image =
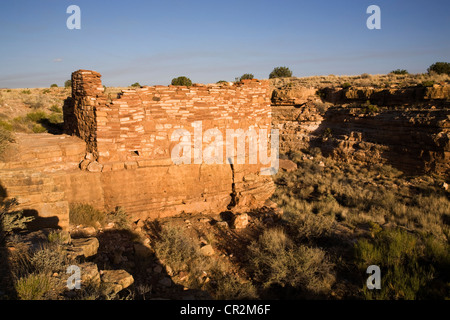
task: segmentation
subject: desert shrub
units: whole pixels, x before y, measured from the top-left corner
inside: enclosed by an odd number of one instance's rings
[[[8,238],[8,246],[15,249],[9,252],[8,262],[10,271],[13,278],[18,279],[29,274],[31,270],[31,265],[30,261],[31,257],[30,248],[28,244],[22,242],[20,238],[16,238],[14,234]]]
[[[46,294],[51,290],[52,286],[51,279],[48,275],[41,273],[32,273],[25,277],[21,278],[16,281],[15,287],[17,295],[20,300],[43,300],[46,298]]]
[[[60,245],[63,244],[68,243],[70,240],[70,234],[57,230],[53,230],[51,231],[50,231],[47,237],[48,240],[50,244]]]
[[[12,130],[12,125],[8,123],[2,124],[4,123],[0,121],[0,158],[2,157],[4,152],[7,148],[9,144],[14,142],[14,140],[13,136],[10,131]]]
[[[59,86],[56,84],[51,84],[50,88],[56,88]]]
[[[179,77],[172,79],[171,84],[177,86],[192,86],[192,82],[191,79],[190,79],[185,76],[179,76]]]
[[[199,247],[197,243],[187,236],[181,228],[169,225],[164,227],[161,232],[159,240],[155,243],[155,250],[157,257],[176,272],[183,271],[181,270],[193,269],[190,267],[194,261],[200,257]]]
[[[341,87],[344,89],[350,88],[351,86],[352,85],[348,82],[344,82],[346,83],[341,84]]]
[[[330,104],[321,102],[317,102],[319,103],[315,103],[315,107],[318,112],[323,115],[323,113],[324,115],[330,106]]]
[[[299,241],[308,240],[314,240],[331,235],[332,231],[332,227],[335,221],[334,216],[330,215],[318,214],[314,214],[310,212],[301,213],[299,212],[288,212],[285,218],[288,222],[290,233],[294,239]]]
[[[67,88],[71,87],[72,85],[72,81],[70,80],[66,80],[64,83],[64,87]]]
[[[53,113],[49,115],[48,115],[46,120],[51,124],[55,125],[58,124],[63,123],[63,114],[61,113]]]
[[[435,82],[431,80],[426,80],[428,81],[423,81],[420,85],[420,86],[425,87],[432,87],[435,83]]]
[[[30,259],[31,265],[35,272],[36,273],[44,273],[46,274],[56,272],[60,272],[64,270],[67,264],[67,260],[64,253],[59,246],[55,245],[49,245],[45,246],[42,246],[39,250],[35,251]]]
[[[364,73],[360,75],[361,79],[370,79],[371,77],[371,75],[367,73]]]
[[[327,139],[332,137],[332,129],[330,128],[325,128],[323,132],[322,133],[322,138]]]
[[[0,120],[0,128],[9,132],[13,130],[12,124],[10,122],[2,120]]]
[[[446,74],[450,75],[450,63],[448,62],[437,62],[433,64],[427,69],[428,73],[430,73],[434,72],[438,74]]]
[[[33,124],[32,131],[34,133],[42,133],[47,132],[47,129],[40,124],[35,124],[34,126]]]
[[[37,111],[35,112],[31,112],[26,115],[26,119],[33,122],[38,122],[42,120],[47,118],[47,114],[45,112],[41,111]]]
[[[64,112],[62,110],[62,108],[61,108],[57,105],[53,105],[50,107],[50,111],[54,113],[60,113]]]
[[[1,229],[3,233],[3,237],[9,235],[15,230],[21,230],[27,228],[27,223],[33,221],[34,217],[31,216],[29,217],[24,216],[22,210],[17,210],[16,207],[18,203],[17,199],[13,198],[14,199],[3,200],[0,204],[0,219]],[[0,234],[0,244],[4,240]]]
[[[106,219],[106,214],[99,210],[88,204],[77,203],[70,204],[69,216],[69,220],[71,224],[76,225],[80,225],[91,226],[95,227],[99,225],[103,225]]]
[[[229,82],[224,80],[220,80],[215,83],[217,84],[226,84]]]
[[[242,75],[239,79],[240,81],[245,80],[249,80],[254,79],[254,75],[249,73],[246,73]]]
[[[40,96],[32,96],[23,99],[24,104],[25,104],[30,108],[36,110],[36,109],[40,109],[45,107],[45,103],[43,98]]]
[[[363,113],[368,114],[373,114],[379,112],[379,108],[375,105],[367,104],[369,105],[364,106],[362,110],[363,110]]]
[[[394,70],[390,72],[391,74],[400,75],[406,75],[410,73],[407,70],[403,69],[397,69],[395,70]]]
[[[250,270],[253,274],[255,279],[261,283],[263,287],[268,288],[274,285],[283,287],[289,286],[307,290],[316,293],[323,293],[328,290],[333,281],[332,270],[332,266],[325,255],[325,252],[318,248],[314,248],[303,245],[296,245],[289,239],[285,232],[280,229],[270,229],[265,231],[260,237],[249,246],[249,256]]]
[[[46,94],[50,93],[50,90],[48,89],[44,89],[42,92],[42,94]]]
[[[206,289],[210,292],[213,292],[214,299],[221,300],[234,300],[253,299],[257,299],[258,297],[257,291],[255,287],[250,281],[244,282],[236,276],[225,271],[220,270],[220,271],[214,269],[209,272],[213,281],[208,282]]]
[[[378,265],[382,271],[380,290],[369,290],[364,287],[363,292],[366,299],[402,299],[411,300],[434,296],[438,292],[442,293],[442,287],[448,280],[447,274],[449,257],[448,255],[449,245],[443,243],[437,244],[423,239],[419,235],[401,230],[384,230],[375,234],[374,240],[362,239],[355,244],[355,256],[358,267],[363,271],[370,265]],[[444,290],[444,294],[448,296],[450,292]]]
[[[130,222],[129,217],[126,212],[122,207],[116,207],[114,211],[110,212],[108,216],[108,220],[114,223],[116,228],[121,229],[129,229],[130,227]]]
[[[31,94],[31,92],[28,88],[27,90],[22,90],[21,93],[24,94]]]
[[[288,67],[282,66],[284,67],[275,67],[271,73],[269,75],[269,79],[278,78],[292,77],[292,72]]]
[[[141,86],[138,82],[134,82],[136,83],[131,84],[131,87],[135,87],[140,88]]]

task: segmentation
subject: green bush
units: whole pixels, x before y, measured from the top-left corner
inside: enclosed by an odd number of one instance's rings
[[[434,86],[435,82],[431,80],[427,81],[423,81],[421,84],[421,86],[426,87],[430,87]]]
[[[51,84],[50,88],[56,88],[59,86],[56,84]]]
[[[21,93],[24,94],[31,94],[31,91],[27,89],[28,90],[22,90]]]
[[[171,84],[177,86],[192,86],[192,81],[188,78],[184,76],[179,76],[181,77],[174,78],[172,79]]]
[[[63,113],[62,108],[60,108],[60,107],[56,105],[52,105],[50,109],[51,112],[58,113],[62,113],[62,111]]]
[[[378,107],[374,105],[369,104],[363,107],[363,113],[368,114],[373,114],[379,112],[379,108]]]
[[[249,73],[245,73],[247,74],[243,74],[239,79],[240,81],[245,80],[249,80],[254,79],[254,75]]]
[[[132,84],[131,83],[131,87],[136,87],[140,88],[142,86],[137,82],[136,82]]]
[[[31,112],[26,115],[26,118],[30,121],[34,122],[38,122],[42,120],[47,118],[47,114],[45,112],[41,111],[37,111],[35,112]]]
[[[380,290],[368,290],[364,285],[363,292],[366,299],[379,299],[412,300],[432,297],[441,294],[448,296],[450,292],[442,292],[445,283],[449,281],[447,271],[450,265],[449,245],[440,242],[432,238],[425,240],[419,235],[400,230],[385,230],[376,232],[373,239],[360,239],[355,246],[355,254],[357,265],[363,273],[369,265],[378,265],[382,272]]]
[[[0,120],[0,128],[8,132],[10,132],[14,129],[13,128],[12,124],[6,121],[2,120]],[[2,140],[6,139],[4,137],[0,137],[0,140],[4,141]],[[0,135],[4,134],[2,133],[4,132],[0,133]]]
[[[428,73],[434,72],[438,74],[446,74],[450,75],[450,63],[448,62],[437,62],[433,64],[427,69]]]
[[[292,72],[288,67],[282,66],[284,67],[278,67],[274,68],[272,72],[269,75],[269,79],[278,78],[292,77]]]
[[[34,133],[42,133],[47,132],[47,129],[40,124],[35,124],[34,126],[33,124],[32,131]]]
[[[400,75],[406,75],[410,73],[407,70],[403,69],[397,69],[395,70],[394,70],[390,72],[391,74]]]
[[[344,83],[340,86],[344,89],[350,88],[351,86],[351,84],[347,82]]]
[[[67,88],[71,87],[72,85],[72,81],[70,80],[66,80],[64,84],[64,87]]]
[[[215,83],[217,84],[226,84],[229,82],[224,80],[220,80]]]

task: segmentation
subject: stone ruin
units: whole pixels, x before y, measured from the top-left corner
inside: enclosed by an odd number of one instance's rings
[[[171,141],[171,133],[177,129],[185,129],[195,134],[195,123],[201,123],[203,132],[215,128],[222,132],[228,129],[265,129],[271,131],[271,89],[267,80],[246,80],[236,84],[177,86],[156,86],[122,90],[116,97],[106,96],[101,81],[101,75],[95,71],[79,70],[72,74],[72,96],[67,99],[63,108],[65,135],[39,134],[18,134],[16,139],[18,152],[14,160],[0,163],[0,179],[2,198],[17,198],[21,209],[31,212],[42,219],[64,228],[69,226],[69,203],[87,203],[103,210],[112,210],[118,206],[123,207],[133,220],[164,217],[183,213],[218,213],[231,209],[248,210],[263,206],[275,189],[271,175],[260,175],[263,165],[246,163],[230,165],[225,161],[220,164],[174,164],[171,158],[171,152],[177,142]]]

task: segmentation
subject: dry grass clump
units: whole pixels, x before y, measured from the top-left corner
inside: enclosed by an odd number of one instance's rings
[[[103,225],[106,220],[106,214],[99,210],[88,204],[80,203],[71,203],[69,210],[69,220],[72,225],[79,225],[97,227]]]
[[[249,246],[249,257],[250,269],[255,279],[261,283],[263,287],[268,288],[275,285],[283,287],[288,286],[307,291],[314,294],[318,294],[325,293],[329,291],[334,280],[332,269],[332,265],[328,260],[324,251],[318,248],[309,247],[305,245],[294,243],[282,229],[270,229],[263,232],[261,236]]]
[[[23,300],[48,300],[48,294],[52,287],[52,278],[45,274],[39,273],[32,273],[17,280],[15,287],[17,294],[18,299]]]

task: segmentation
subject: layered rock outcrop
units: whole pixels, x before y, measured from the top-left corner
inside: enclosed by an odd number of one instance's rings
[[[387,163],[409,174],[435,173],[450,178],[450,85],[436,85],[432,87],[415,87],[392,89],[358,88],[323,88],[319,89],[298,87],[298,86],[275,88],[272,98],[273,125],[281,130],[280,149],[285,152],[314,147],[319,147],[324,154],[345,160],[355,160],[367,163]]]

